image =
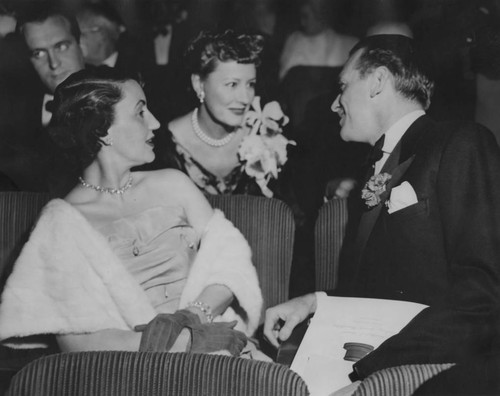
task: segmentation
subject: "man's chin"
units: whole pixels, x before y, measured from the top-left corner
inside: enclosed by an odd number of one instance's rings
[[[352,141],[352,138],[350,137],[348,132],[342,127],[340,131],[340,136],[343,141],[348,142]]]
[[[57,78],[59,79],[54,79],[47,83],[47,87],[52,94],[54,93],[57,87],[60,83],[64,81],[64,79],[61,79]]]

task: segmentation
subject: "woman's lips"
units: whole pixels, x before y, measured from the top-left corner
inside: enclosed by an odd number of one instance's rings
[[[239,116],[243,115],[245,112],[245,108],[239,109],[235,108],[231,108],[233,109],[230,109],[230,111]]]

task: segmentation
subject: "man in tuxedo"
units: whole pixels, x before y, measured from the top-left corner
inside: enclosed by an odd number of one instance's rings
[[[108,2],[101,2],[97,3],[86,3],[82,5],[76,15],[81,33],[81,38],[80,42],[82,49],[85,61],[88,65],[98,66],[105,65],[114,68],[127,75],[139,75],[143,78],[146,70],[148,60],[145,55],[141,45],[129,34],[123,21],[117,10]]]
[[[433,85],[419,65],[420,56],[411,39],[397,35],[380,35],[363,38],[352,50],[350,57],[339,76],[341,91],[331,108],[340,115],[341,135],[344,140],[368,143],[379,150],[361,196],[351,197],[350,216],[341,257],[339,288],[330,293],[335,295],[412,301],[429,305],[398,334],[390,338],[378,348],[354,364],[353,379],[363,379],[379,369],[413,363],[456,363],[458,368],[470,361],[491,354],[493,346],[498,344],[498,315],[500,304],[500,168],[500,151],[491,132],[478,124],[459,122],[436,123],[425,114],[430,102]],[[293,328],[317,310],[317,296],[313,293],[292,300],[267,310],[264,331],[270,342],[276,346],[289,337]],[[498,364],[494,359],[488,359],[489,364]]]
[[[191,2],[187,0],[153,0],[147,7],[147,13],[149,20],[148,30],[143,44],[149,61],[148,80],[145,89],[151,111],[159,120],[162,125],[186,113],[195,106],[197,98],[192,91],[190,80],[190,75],[186,67],[184,55],[190,41],[196,32],[189,19],[190,15]]]
[[[21,190],[36,191],[47,191],[51,189],[48,173],[51,161],[56,156],[55,147],[48,136],[46,128],[51,118],[50,105],[55,88],[70,75],[84,67],[83,55],[79,44],[80,32],[76,20],[60,10],[43,5],[34,5],[20,21],[20,31],[26,45],[27,54],[40,80],[39,86],[32,86],[29,91],[23,90],[9,92],[0,110],[0,128],[4,143],[1,149],[1,168],[18,186]]]

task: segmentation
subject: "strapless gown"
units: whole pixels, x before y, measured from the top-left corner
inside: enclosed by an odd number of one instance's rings
[[[186,215],[183,208],[179,206],[161,206],[151,208],[139,213],[119,219],[100,228],[99,232],[105,236],[112,249],[127,269],[142,287],[156,310],[162,313],[170,313],[175,311],[178,307],[181,294],[184,287],[189,269],[198,249],[199,238],[195,230],[188,224]]]

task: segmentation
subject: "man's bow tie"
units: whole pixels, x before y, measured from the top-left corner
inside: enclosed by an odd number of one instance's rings
[[[383,153],[384,153],[382,149],[384,145],[385,135],[384,133],[376,142],[368,156],[367,163],[373,165],[383,157]]]
[[[170,33],[170,29],[168,26],[164,25],[160,26],[157,26],[153,28],[155,35],[156,36],[160,35],[165,37],[166,36]]]
[[[53,109],[54,105],[53,100],[48,100],[45,104],[45,110],[48,112],[52,113],[53,111]]]

